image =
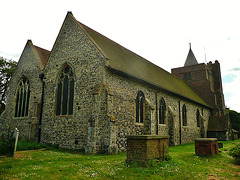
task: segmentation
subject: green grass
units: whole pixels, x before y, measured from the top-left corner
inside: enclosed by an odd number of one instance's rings
[[[228,150],[235,145],[232,143],[240,143],[239,139],[239,141],[223,142],[222,152],[212,157],[200,157],[195,155],[194,144],[187,144],[174,147],[170,147],[169,153],[172,158],[171,160],[159,162],[153,161],[146,167],[139,166],[138,164],[125,164],[126,157],[126,153],[122,153],[115,155],[87,155],[77,152],[54,149],[50,150],[18,151],[15,158],[7,157],[0,158],[0,179],[180,179],[207,179],[211,176],[216,178],[229,179],[240,179],[240,166],[235,165],[232,157],[228,155]]]

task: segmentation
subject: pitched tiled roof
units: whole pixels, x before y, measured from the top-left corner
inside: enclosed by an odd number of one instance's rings
[[[51,52],[49,51],[34,45],[35,49],[36,49],[41,61],[42,65],[43,65],[42,70],[44,68],[46,64]]]
[[[168,91],[191,100],[198,103],[209,107],[207,103],[198,96],[195,91],[192,90],[188,84],[173,75],[161,68],[152,63],[140,56],[127,49],[115,42],[97,32],[83,24],[79,22],[73,17],[71,13],[69,13],[75,20],[79,25],[79,26],[96,46],[99,50],[104,55],[106,59],[109,59],[108,67],[124,73],[152,84],[160,88]]]
[[[43,70],[46,64],[51,52],[47,50],[34,45],[31,40],[28,40],[27,43],[27,45],[31,46],[32,48],[36,50],[37,54],[36,55],[40,58],[37,58],[39,66],[40,66],[41,70]]]

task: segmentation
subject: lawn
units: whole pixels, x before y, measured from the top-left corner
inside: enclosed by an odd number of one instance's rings
[[[237,143],[240,143],[240,140],[223,142],[223,148],[219,149],[221,151],[219,154],[212,157],[200,157],[195,155],[194,144],[187,144],[174,147],[170,147],[169,154],[172,160],[159,162],[153,161],[146,167],[142,167],[135,164],[125,164],[126,153],[122,153],[115,155],[87,155],[77,152],[57,149],[45,150],[18,151],[15,158],[9,157],[0,157],[0,179],[71,179],[180,179],[240,179],[240,166],[234,164],[234,159],[228,155],[228,151]]]

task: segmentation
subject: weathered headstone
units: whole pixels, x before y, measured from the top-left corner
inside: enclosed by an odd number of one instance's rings
[[[13,158],[15,155],[15,153],[17,148],[18,138],[19,134],[19,131],[16,127],[13,134],[13,136],[15,139],[14,149],[13,154]]]

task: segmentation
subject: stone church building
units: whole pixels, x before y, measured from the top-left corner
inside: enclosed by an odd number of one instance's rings
[[[193,142],[196,137],[217,137],[228,141],[230,125],[228,117],[225,111],[224,98],[221,79],[220,66],[218,62],[199,65],[190,47],[184,67],[172,69],[172,74],[166,71],[81,23],[75,19],[72,13],[68,12],[51,52],[34,45],[31,40],[28,40],[19,60],[17,67],[8,87],[6,108],[1,117],[0,126],[0,135],[8,133],[17,126],[20,132],[20,137],[45,143],[58,145],[62,148],[81,149],[88,153],[113,153],[126,150],[126,135],[169,135],[169,145],[176,145]]]

